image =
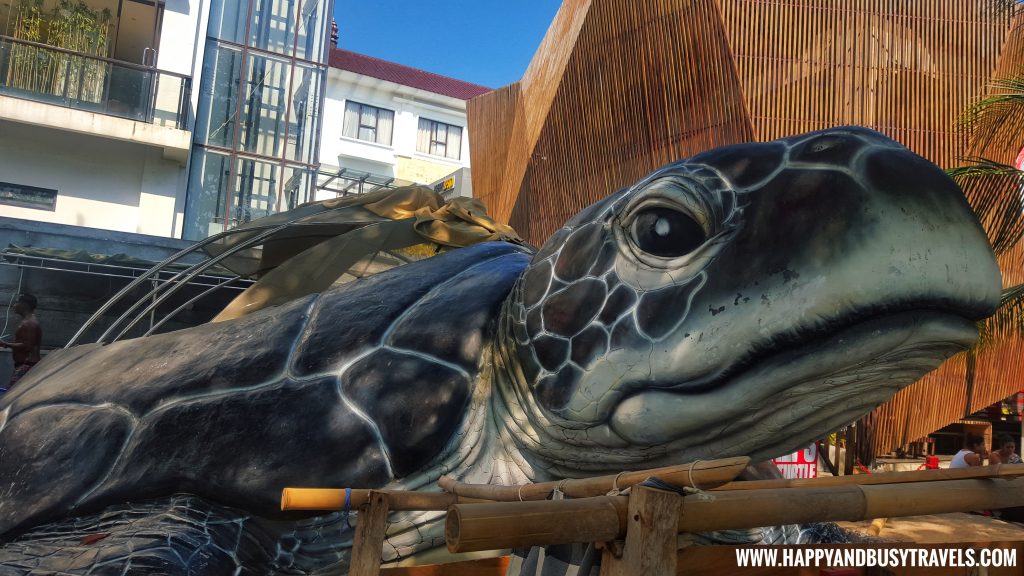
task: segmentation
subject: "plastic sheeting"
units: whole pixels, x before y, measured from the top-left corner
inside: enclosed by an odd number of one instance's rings
[[[482,202],[471,198],[457,198],[447,202],[438,194],[424,186],[411,186],[361,195],[305,204],[294,209],[254,221],[236,229],[235,233],[207,247],[206,252],[214,257],[275,227],[282,228],[265,239],[260,250],[244,250],[224,260],[222,264],[240,274],[258,276],[259,280],[230,303],[213,321],[217,322],[244,316],[258,310],[330,288],[334,284],[377,273],[408,262],[430,257],[446,250],[489,241],[504,241],[525,245],[514,229],[490,219]]]

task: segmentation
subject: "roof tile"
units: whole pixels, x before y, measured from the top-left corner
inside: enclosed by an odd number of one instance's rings
[[[490,91],[490,88],[421,70],[373,57],[342,49],[331,49],[329,65],[334,68],[345,70],[443,95],[466,100]]]

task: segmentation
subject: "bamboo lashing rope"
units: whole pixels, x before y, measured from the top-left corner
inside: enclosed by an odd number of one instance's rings
[[[502,486],[462,483],[444,475],[438,482],[439,486],[446,491],[459,496],[497,501],[531,501],[547,499],[556,488],[560,488],[567,498],[583,498],[607,494],[612,490],[618,492],[654,476],[668,483],[681,486],[690,485],[700,491],[723,485],[735,479],[749,465],[750,459],[746,457],[724,459],[700,461],[674,466],[631,472],[623,472],[613,475],[581,479],[571,479],[514,486]]]

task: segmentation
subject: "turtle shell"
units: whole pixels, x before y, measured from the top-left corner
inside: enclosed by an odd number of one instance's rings
[[[522,247],[504,243],[487,243],[452,251],[235,320],[101,346],[81,346],[52,354],[0,401],[0,540],[49,519],[101,509],[107,505],[187,492],[267,517],[279,516],[279,490],[288,485],[378,487],[417,471],[451,448],[479,374],[481,352],[492,342],[501,305],[530,259]]]

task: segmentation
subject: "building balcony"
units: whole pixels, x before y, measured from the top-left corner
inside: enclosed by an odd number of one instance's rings
[[[185,163],[191,143],[190,78],[144,65],[87,55],[68,50],[0,35],[0,119],[89,134],[163,148],[165,157]]]

